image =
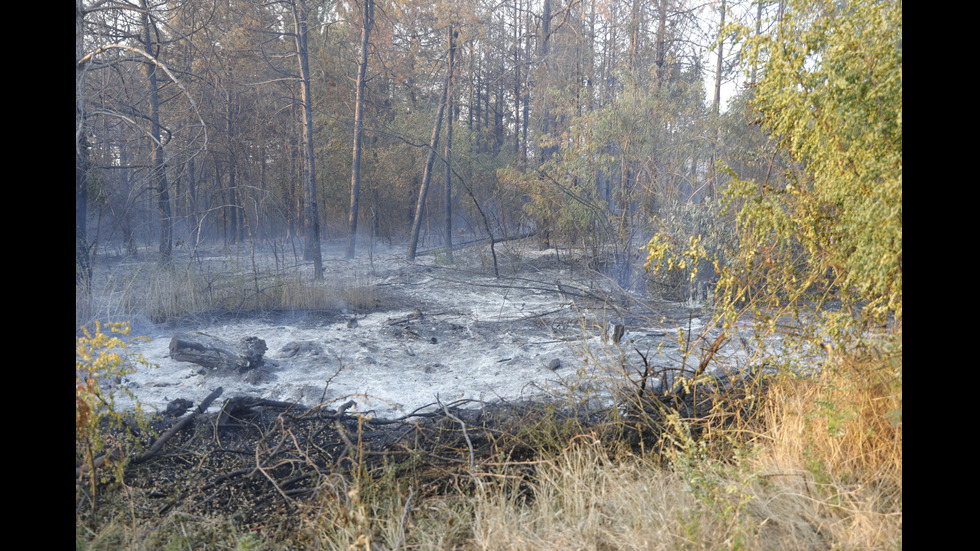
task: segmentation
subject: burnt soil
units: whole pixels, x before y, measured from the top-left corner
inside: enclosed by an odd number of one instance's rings
[[[242,397],[226,400],[219,413],[184,413],[192,404],[176,399],[168,412],[154,418],[152,434],[133,429],[130,434],[140,435],[145,447],[131,453],[122,483],[125,493],[111,480],[98,486],[98,502],[103,503],[126,494],[128,514],[151,521],[172,513],[231,520],[245,530],[261,530],[268,535],[296,534],[305,512],[321,506],[324,499],[343,499],[354,480],[392,475],[420,496],[443,494],[471,486],[471,474],[496,472],[501,464],[528,463],[554,450],[541,449],[541,442],[564,443],[577,434],[590,433],[637,451],[659,449],[665,416],[675,412],[699,425],[699,421],[726,424],[753,414],[742,399],[746,394],[743,382],[691,392],[655,393],[650,389],[641,390],[615,407],[591,411],[562,408],[559,404],[539,402],[476,404],[462,402],[441,404],[436,409],[399,419],[369,419],[345,409],[300,409],[294,404]],[[158,436],[177,423],[180,414],[194,418],[151,456],[143,455]],[[93,519],[87,483],[78,482],[76,494],[77,518],[86,522]],[[517,471],[532,476],[533,465]],[[727,420],[719,418],[719,411],[726,411]]]

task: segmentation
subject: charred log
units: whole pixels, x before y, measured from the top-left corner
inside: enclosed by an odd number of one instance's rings
[[[170,357],[177,361],[194,363],[210,369],[221,370],[232,370],[242,372],[254,369],[263,366],[264,362],[263,356],[267,349],[265,341],[256,337],[244,337],[237,343],[228,343],[216,337],[198,332],[191,333],[179,333],[174,336],[170,344]]]

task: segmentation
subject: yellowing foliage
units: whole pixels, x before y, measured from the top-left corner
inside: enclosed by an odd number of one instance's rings
[[[770,249],[781,255],[780,261],[796,270],[795,278],[784,278],[782,289],[792,296],[812,290],[829,291],[864,324],[878,324],[902,318],[902,2],[853,0],[845,4],[795,1],[790,2],[775,34],[749,38],[747,44],[751,60],[765,61],[765,73],[756,88],[753,105],[762,116],[763,126],[793,161],[786,178],[773,182],[748,182],[733,187],[732,194],[742,200],[739,213],[740,233],[750,236],[751,250]]]
[[[789,1],[772,34],[755,35],[754,29],[731,27],[745,44],[746,63],[764,68],[751,102],[762,125],[784,156],[785,168],[762,181],[733,179],[725,193],[729,212],[735,216],[737,244],[723,259],[716,299],[734,317],[733,305],[751,305],[761,317],[798,315],[805,310],[823,320],[811,337],[836,339],[840,344],[868,329],[888,325],[900,331],[902,310],[902,2],[855,0],[844,3]],[[684,252],[659,234],[647,245],[648,267],[675,266],[685,256],[693,258],[700,250],[693,241]]]
[[[93,486],[97,457],[105,452],[109,445],[108,430],[122,426],[124,413],[116,410],[115,399],[119,392],[129,393],[117,386],[122,378],[136,370],[138,366],[149,367],[149,362],[141,355],[128,352],[130,329],[127,323],[110,323],[106,325],[108,332],[104,332],[102,324],[96,321],[94,332],[82,327],[83,336],[76,336],[76,458],[82,461],[82,472],[87,472],[92,476]],[[135,425],[145,429],[145,418],[138,406],[133,413]]]

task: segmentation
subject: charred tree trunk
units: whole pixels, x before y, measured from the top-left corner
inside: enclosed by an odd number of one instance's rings
[[[87,233],[87,177],[89,161],[86,142],[83,131],[76,136],[76,164],[75,181],[76,187],[75,208],[76,230],[76,287],[83,289],[87,293],[90,289],[90,285],[92,277],[92,271]],[[76,124],[84,124],[82,121]]]
[[[356,235],[357,231],[361,156],[362,152],[363,112],[364,96],[370,32],[373,25],[373,0],[365,0],[361,42],[361,53],[358,71],[355,108],[353,149],[352,156],[351,199],[349,218],[349,236],[346,254],[346,258],[351,259],[355,256]]]
[[[520,35],[522,31],[520,20],[520,10],[516,1],[513,5],[514,9],[512,38],[513,42],[514,78],[513,84],[514,120],[515,129],[514,134],[514,154],[519,156],[521,148],[521,119],[520,115],[521,107],[521,58]]]
[[[447,81],[446,103],[448,107],[449,116],[447,123],[447,134],[445,148],[446,175],[445,180],[445,245],[449,263],[453,263],[452,240],[452,168],[451,163],[453,131],[453,81],[454,65],[457,31],[450,24],[449,33],[449,63]]]
[[[543,7],[541,29],[542,40],[540,48],[540,65],[546,73],[544,86],[548,86],[551,78],[550,55],[551,21],[551,0],[544,0]],[[555,131],[556,124],[555,115],[548,100],[546,100],[542,117],[542,134],[549,142],[541,148],[540,158],[539,162],[543,165],[553,158],[558,148],[550,139],[551,134]],[[539,249],[545,250],[551,247],[550,236],[551,223],[547,216],[539,216],[536,221]]]
[[[716,69],[716,78],[713,103],[713,111],[716,116],[720,113],[720,98],[721,82],[723,74],[723,52],[724,42],[722,38],[722,33],[724,32],[726,9],[726,2],[723,0],[720,7],[719,42]],[[716,184],[717,175],[717,171],[715,167],[715,156],[713,152],[710,158],[709,177],[706,192],[708,198],[713,197]],[[717,148],[717,142],[713,149]]]
[[[315,152],[313,142],[313,120],[307,36],[307,19],[308,11],[304,0],[294,0],[291,5],[294,27],[296,49],[300,72],[300,95],[302,123],[302,134],[304,165],[306,221],[306,244],[303,258],[314,262],[314,280],[323,280],[323,269],[320,242],[320,232],[316,184]]]
[[[660,85],[665,73],[666,57],[666,49],[667,43],[666,39],[667,7],[665,2],[661,2],[658,7],[658,24],[656,40],[656,56],[655,63],[657,68],[656,70],[657,84]]]
[[[193,363],[209,369],[235,371],[242,372],[262,366],[265,362],[263,356],[267,350],[267,346],[264,340],[256,337],[246,337],[234,344],[226,342],[216,337],[198,332],[192,333],[178,333],[172,338],[169,348],[171,358],[177,361]]]
[[[76,259],[76,289],[81,290],[87,295],[90,291],[90,284],[92,276],[87,235],[87,175],[89,161],[87,147],[85,118],[84,77],[85,67],[81,60],[83,56],[84,8],[82,0],[76,0],[76,145],[75,184],[76,195],[75,199],[76,239],[75,255]]]
[[[447,101],[449,84],[450,80],[448,75],[443,88],[442,96],[432,134],[418,200],[415,209],[407,257],[410,261],[415,259],[425,203],[438,143],[442,122]]]
[[[716,68],[716,79],[714,91],[713,108],[714,114],[719,114],[720,108],[720,94],[723,66],[723,49],[724,43],[721,36],[724,31],[726,11],[726,2],[723,0],[720,7],[719,41]]]
[[[155,42],[154,37],[158,32],[150,18],[147,3],[143,0],[142,5],[142,38],[144,49],[151,59],[146,65],[150,91],[151,151],[151,162],[152,180],[157,196],[157,203],[160,220],[159,251],[161,264],[170,264],[173,244],[172,229],[172,220],[166,162],[164,154],[160,120],[160,101],[157,80],[157,53],[154,48]]]
[[[230,232],[230,242],[234,244],[242,241],[244,237],[244,225],[243,221],[244,211],[238,188],[238,171],[237,154],[235,150],[236,134],[237,130],[235,122],[240,109],[237,96],[233,91],[234,85],[230,69],[228,75],[229,86],[226,95],[226,129],[228,141],[228,196],[227,209]]]

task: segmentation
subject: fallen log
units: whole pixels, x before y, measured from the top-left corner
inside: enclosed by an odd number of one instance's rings
[[[130,460],[130,464],[137,464],[145,461],[158,453],[164,444],[200,414],[204,413],[213,401],[223,392],[223,388],[219,387],[205,398],[193,413],[181,419],[155,441],[147,452]],[[103,454],[95,458],[92,466],[97,470],[107,461],[118,461],[123,459],[126,454],[122,448],[116,448],[107,454]],[[76,469],[76,478],[84,474],[89,474],[89,468],[86,464]]]
[[[165,443],[191,422],[199,415],[203,414],[207,410],[211,403],[221,395],[223,391],[223,387],[218,387],[202,401],[193,413],[182,418],[154,442],[146,453],[131,460],[131,463],[136,464],[146,461],[158,453]]]

